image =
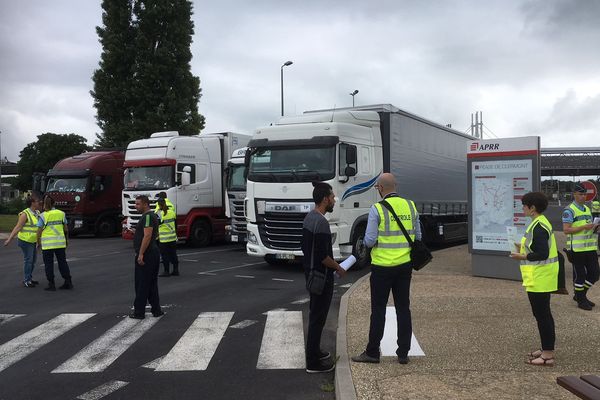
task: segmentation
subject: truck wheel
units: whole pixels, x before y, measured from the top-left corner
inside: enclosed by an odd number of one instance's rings
[[[357,258],[357,262],[355,264],[352,269],[359,270],[370,264],[371,260],[370,253],[370,249],[364,245],[363,240],[365,235],[366,225],[360,225],[355,231],[353,235],[352,242],[352,254]]]
[[[95,235],[99,237],[107,237],[115,235],[117,232],[117,223],[115,219],[110,217],[103,217],[97,222]]]
[[[211,243],[212,235],[210,224],[206,220],[200,219],[194,222],[192,226],[190,237],[190,243],[195,247],[206,247]]]

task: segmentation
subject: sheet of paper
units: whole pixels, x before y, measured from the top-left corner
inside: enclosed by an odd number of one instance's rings
[[[352,255],[340,263],[340,267],[347,271],[351,266],[355,264],[356,260],[356,258]]]
[[[595,217],[593,221],[593,224],[600,224],[600,217]]]
[[[507,237],[508,245],[508,250],[512,253],[518,253],[519,249],[516,243],[520,242],[520,238],[518,236],[518,231],[516,227],[512,226],[506,226]]]

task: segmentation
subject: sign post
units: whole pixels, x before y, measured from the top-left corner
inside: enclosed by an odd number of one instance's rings
[[[490,140],[479,140],[467,143],[469,218],[469,251],[471,255],[473,275],[486,277],[521,280],[519,262],[509,258],[510,251],[514,251],[514,242],[519,243],[530,220],[522,212],[521,198],[525,193],[540,190],[540,137],[521,137]]]

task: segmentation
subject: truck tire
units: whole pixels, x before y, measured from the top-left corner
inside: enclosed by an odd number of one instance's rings
[[[364,245],[363,241],[365,234],[366,229],[366,225],[362,224],[357,227],[353,235],[352,240],[352,253],[357,259],[355,265],[351,268],[355,270],[360,270],[369,265],[371,261],[370,253],[370,249]]]
[[[212,233],[210,224],[206,220],[202,219],[198,219],[193,223],[192,228],[190,234],[190,242],[192,246],[197,247],[205,247],[209,245],[212,240]]]
[[[112,236],[117,233],[117,222],[114,218],[106,216],[99,219],[96,225],[95,234],[97,237],[101,237],[103,238]]]

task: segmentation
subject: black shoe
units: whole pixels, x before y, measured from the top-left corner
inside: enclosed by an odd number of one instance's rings
[[[593,307],[592,306],[592,305],[587,302],[581,301],[583,302],[578,302],[578,306],[579,308],[584,310],[591,311]]]
[[[145,318],[145,315],[141,315],[134,313],[130,313],[129,316],[129,318],[142,320],[143,319]]]
[[[168,272],[164,272],[158,275],[160,277],[168,277],[172,275]]]
[[[408,364],[409,362],[409,357],[407,356],[398,356],[398,363],[401,364]]]
[[[179,276],[179,272],[178,270],[174,270],[171,274],[171,276]]]
[[[165,314],[165,312],[161,310],[157,311],[159,312],[154,312],[152,313],[153,317],[159,317]]]
[[[49,282],[48,287],[47,287],[43,290],[48,291],[56,291],[55,283],[53,282]]]
[[[321,361],[329,359],[331,357],[331,353],[326,351],[320,350],[319,353],[319,360]]]
[[[329,363],[319,362],[320,363],[306,368],[306,372],[309,373],[325,373],[333,371],[335,369],[335,365],[333,363]]]
[[[64,290],[69,290],[73,289],[73,285],[70,279],[67,280],[66,279],[63,285],[59,287],[59,289]]]
[[[40,283],[38,281],[32,280],[29,282],[32,283],[33,285],[37,285]]]
[[[34,288],[35,286],[36,285],[31,282],[32,281],[26,281],[28,282],[23,282],[23,286],[29,288]]]
[[[361,355],[351,357],[351,360],[355,362],[366,363],[379,363],[380,361],[379,357],[373,357],[369,356],[366,352],[364,352],[360,354]]]

